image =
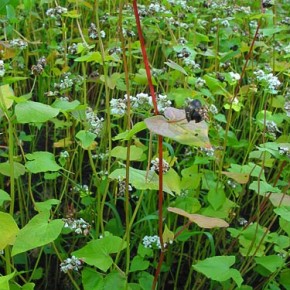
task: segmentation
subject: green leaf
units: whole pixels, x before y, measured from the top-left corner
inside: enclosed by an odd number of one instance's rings
[[[180,72],[185,75],[188,75],[186,71],[179,65],[173,61],[169,59],[167,62],[163,62],[171,68]]]
[[[284,265],[284,261],[282,257],[277,255],[268,255],[270,256],[256,257],[255,260],[257,264],[262,266],[272,273],[273,273]]]
[[[206,84],[209,88],[212,94],[217,95],[222,95],[228,98],[232,98],[232,96],[224,87],[222,83],[218,80],[214,78],[207,75],[203,76],[203,77],[206,82]]]
[[[57,239],[63,227],[64,223],[61,219],[51,220],[49,219],[50,215],[49,211],[45,211],[40,213],[35,216],[18,232],[14,245],[12,249],[12,256],[22,253],[27,251],[47,244]]]
[[[94,141],[97,136],[96,134],[90,132],[85,130],[82,130],[78,132],[75,137],[80,141],[82,148],[87,150],[88,149],[92,147],[90,146],[93,146],[95,141]]]
[[[177,172],[172,168],[170,168],[163,176],[163,180],[164,184],[166,184],[169,189],[174,192],[178,195],[180,194],[181,190],[180,182],[180,178]]]
[[[25,168],[22,164],[17,162],[13,162],[13,170],[14,178],[19,178],[20,176],[25,174]],[[11,170],[11,166],[9,162],[8,161],[4,163],[0,163],[0,172],[2,175],[9,176],[11,177],[12,175]]]
[[[81,103],[77,100],[75,100],[71,102],[64,100],[58,99],[50,106],[52,107],[60,110],[66,112],[76,109],[80,104]]]
[[[151,171],[141,170],[130,167],[129,170],[129,183],[137,189],[142,190],[158,190],[159,186],[159,181],[158,176],[155,172]],[[122,169],[117,169],[110,174],[109,178],[117,180],[126,178],[126,169],[124,168],[120,168]],[[171,185],[166,183],[166,180],[163,180],[163,191],[173,195],[173,191],[177,189],[175,185],[171,189],[172,183]]]
[[[56,199],[50,199],[48,200],[47,200],[43,202],[36,202],[35,205],[35,210],[39,211],[37,212],[50,211],[53,205],[57,205],[60,204],[60,201]]]
[[[25,101],[27,102],[23,102],[16,104],[15,109],[15,113],[18,123],[42,123],[47,121],[57,116],[60,110],[52,107],[48,105],[32,101]]]
[[[284,269],[281,271],[279,280],[280,284],[284,286],[286,290],[287,289],[290,289],[290,269],[288,268],[289,269]]]
[[[285,220],[289,222],[290,222],[290,206],[285,206],[281,207],[274,209],[274,212],[278,215],[280,216]]]
[[[12,88],[7,84],[0,86],[0,116],[3,116],[3,110],[4,112],[11,107],[13,103],[13,99],[12,98],[10,98],[14,96],[14,92]]]
[[[235,282],[239,287],[240,287],[243,281],[243,279],[239,271],[235,269],[230,268],[235,262],[235,256],[214,256],[216,257],[211,257],[197,263],[193,265],[193,267],[196,271],[201,273],[212,280],[221,282],[229,280],[231,277]]]
[[[253,190],[260,195],[265,195],[272,192],[275,193],[279,193],[282,191],[279,188],[275,187],[272,186],[265,181],[259,181],[261,182],[255,181],[254,181],[250,184],[249,189]]]
[[[14,272],[10,274],[5,276],[0,276],[0,289],[3,290],[10,290],[9,284],[9,280],[10,280],[14,277],[15,273],[16,272]]]
[[[112,139],[115,141],[118,140],[129,140],[137,133],[141,131],[146,129],[147,128],[145,122],[143,121],[136,123],[132,128],[131,130],[120,133]]]
[[[117,158],[124,160],[127,160],[127,147],[119,146],[117,146],[113,148],[111,152],[111,156]],[[131,161],[136,160],[134,161],[140,160],[142,159],[143,151],[141,148],[134,145],[131,145],[130,148],[130,155],[129,160]]]
[[[15,221],[11,215],[7,213],[1,212],[0,213],[0,250],[4,249],[7,245],[13,245],[14,242],[19,229]]]
[[[159,135],[170,138],[182,144],[186,145],[211,148],[210,142],[208,136],[208,124],[204,121],[197,123],[194,121],[187,122],[185,119],[185,111],[170,107],[166,109],[164,114],[168,119],[163,116],[159,115],[155,116],[145,119],[145,122],[149,130]]]
[[[119,271],[115,271],[106,275],[104,279],[104,286],[103,290],[122,289],[126,289],[126,279],[125,275],[122,275]]]
[[[4,190],[0,189],[0,207],[2,207],[5,201],[11,201],[11,199],[10,195],[6,192]]]
[[[78,250],[73,252],[72,255],[77,256],[75,257],[82,258],[88,264],[96,267],[101,270],[105,272],[110,268],[113,263],[113,259],[111,258],[110,254],[117,253],[126,248],[126,242],[122,241],[120,237],[109,235],[111,236],[106,236],[101,239],[94,240],[90,241],[87,245],[82,248]]]
[[[144,271],[143,270],[140,274],[139,279],[138,278],[139,283],[142,288],[142,290],[152,290],[153,280],[154,280],[154,276],[153,276],[148,273]]]
[[[141,256],[137,255],[138,256],[135,256],[131,262],[129,273],[130,272],[143,271],[147,269],[148,269],[149,265],[150,265],[149,261],[144,260]]]
[[[86,267],[82,270],[82,284],[84,288],[84,290],[99,290],[97,289],[103,290],[104,285],[103,276],[94,269]]]
[[[221,188],[215,189],[217,188],[211,188],[209,192],[208,193],[207,197],[208,201],[213,208],[214,210],[218,210],[225,202],[226,200],[226,196],[224,190]]]
[[[31,154],[26,154],[26,158],[30,161],[27,161],[25,165],[28,170],[32,173],[37,173],[51,171],[57,171],[61,169],[61,167],[56,163],[54,155],[52,153],[43,151],[38,151]]]
[[[79,57],[74,60],[77,62],[93,62],[101,64],[103,63],[102,61],[102,57],[100,53],[101,52],[95,51],[97,52],[90,52],[87,54],[83,56]]]

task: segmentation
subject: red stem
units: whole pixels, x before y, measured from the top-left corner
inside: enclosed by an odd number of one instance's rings
[[[152,290],[155,290],[157,283],[158,278],[160,273],[164,258],[164,253],[163,230],[163,216],[162,212],[163,200],[163,150],[162,152],[163,147],[162,136],[158,135],[158,146],[159,168],[159,183],[158,206],[158,215],[159,219],[158,224],[158,230],[161,247],[161,250],[158,263],[155,274],[154,279],[152,286]],[[142,32],[140,21],[137,4],[137,0],[133,0],[133,8],[139,37],[141,48],[144,63],[149,87],[153,105],[154,109],[154,114],[157,115],[159,114],[157,105],[157,101],[152,81],[151,73],[150,69],[147,55],[146,50],[145,43]]]

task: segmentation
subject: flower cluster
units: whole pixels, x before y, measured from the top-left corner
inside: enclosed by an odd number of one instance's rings
[[[146,248],[161,249],[161,245],[159,236],[155,235],[153,236],[149,236],[145,235],[143,239],[143,246]],[[173,243],[172,239],[170,242],[169,240],[169,244],[171,244]],[[164,243],[164,249],[167,245],[167,243]]]
[[[130,101],[132,109],[143,110],[147,110],[153,107],[152,98],[146,93],[140,93],[135,96],[129,96]],[[128,97],[126,93],[123,99],[113,99],[110,101],[111,113],[111,114],[116,115],[124,115],[126,111]],[[163,95],[159,94],[157,96],[157,107],[159,112],[163,112],[165,109],[171,105],[171,101],[167,99],[167,95]]]
[[[206,83],[205,80],[199,77],[199,79],[198,77],[195,83],[195,88],[198,89],[202,88],[205,84]]]
[[[54,7],[56,8],[51,8],[46,11],[46,15],[49,17],[57,19],[60,19],[61,15],[68,12],[67,8],[59,6]]]
[[[281,83],[277,77],[273,75],[273,73],[266,74],[263,70],[259,70],[253,73],[256,75],[257,80],[263,84],[268,87],[269,91],[274,94],[277,93],[277,89],[281,84]]]
[[[118,187],[118,196],[121,197],[125,195],[126,189],[126,180],[119,178]],[[129,183],[128,186],[128,191],[132,191],[132,187]]]
[[[237,186],[237,184],[234,180],[230,179],[226,181],[228,182],[227,183],[229,186],[230,187],[233,189],[235,189]]]
[[[94,39],[99,39],[99,37],[104,38],[105,38],[106,34],[103,30],[101,31],[100,32],[100,37],[97,31],[97,28],[95,24],[93,23],[91,23],[89,28],[88,31],[89,38]]]
[[[59,83],[54,83],[54,88],[59,91],[70,90],[68,89],[72,88],[74,84],[77,87],[81,85],[83,83],[84,79],[82,76],[78,75],[77,76],[73,75],[69,72],[68,72],[64,74],[63,74],[61,79]]]
[[[43,72],[44,68],[46,65],[46,61],[45,57],[41,57],[37,62],[37,64],[36,65],[32,65],[31,70],[31,71],[35,76],[39,75]]]
[[[151,163],[152,165],[150,169],[152,171],[154,171],[158,173],[159,171],[159,159],[158,157],[153,160],[151,160]],[[162,163],[162,172],[164,173],[168,172],[168,171],[170,168],[169,163],[165,160],[163,158]]]
[[[78,193],[82,196],[87,196],[91,194],[91,191],[90,193],[88,185],[84,185],[86,184],[82,185],[78,184],[72,188],[73,191]]]
[[[215,152],[215,148],[213,147],[210,148],[202,147],[200,148],[201,152],[205,153],[205,155],[209,157],[213,157]]]
[[[278,128],[276,123],[273,121],[271,121],[267,120],[266,122],[266,126],[267,132],[269,132],[271,134],[275,134],[276,132],[280,132]]]
[[[60,270],[65,273],[66,273],[71,270],[78,271],[81,269],[84,262],[82,259],[79,259],[74,256],[70,257],[72,258],[68,258],[63,261],[60,265]]]
[[[279,149],[279,154],[284,156],[288,156],[286,157],[290,158],[290,148],[288,147],[280,146]]]
[[[232,79],[232,81],[236,81],[235,82],[239,80],[240,80],[241,77],[240,74],[233,72],[229,72],[230,76]]]
[[[10,40],[9,43],[10,47],[14,48],[18,48],[22,50],[26,49],[28,45],[29,44],[25,41],[21,39],[17,38],[17,39]]]
[[[66,218],[65,218],[61,220],[63,220],[65,224],[64,223],[64,227],[72,230],[76,233],[79,234],[88,235],[91,227],[91,225],[81,218],[80,219]]]
[[[0,77],[3,77],[5,75],[5,71],[4,62],[3,60],[0,60]]]
[[[103,123],[104,119],[103,118],[99,118],[96,114],[92,109],[93,108],[88,107],[86,110],[86,120],[89,126],[89,131],[97,135],[98,136],[101,132],[103,127]]]

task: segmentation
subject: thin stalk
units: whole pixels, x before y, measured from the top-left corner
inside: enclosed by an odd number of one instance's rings
[[[158,206],[158,214],[159,218],[158,225],[158,230],[161,247],[161,250],[158,263],[153,282],[152,286],[152,290],[155,290],[157,283],[158,278],[160,273],[164,258],[164,254],[163,231],[163,217],[162,213],[163,197],[163,154],[162,146],[163,148],[162,136],[158,135],[158,145],[159,167],[159,183]],[[148,59],[146,51],[145,42],[143,37],[141,25],[138,11],[137,2],[136,0],[133,0],[133,9],[135,17],[138,33],[139,38],[141,46],[142,54],[146,72],[148,82],[153,105],[154,109],[154,115],[158,115],[157,101],[152,81],[151,73]]]

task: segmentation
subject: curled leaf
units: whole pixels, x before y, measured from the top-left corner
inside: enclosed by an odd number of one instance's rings
[[[229,225],[227,222],[219,218],[214,218],[201,215],[197,214],[190,214],[187,212],[183,210],[178,208],[168,207],[168,211],[171,212],[181,215],[188,218],[190,221],[195,223],[202,228],[206,228],[223,227],[228,227]]]

